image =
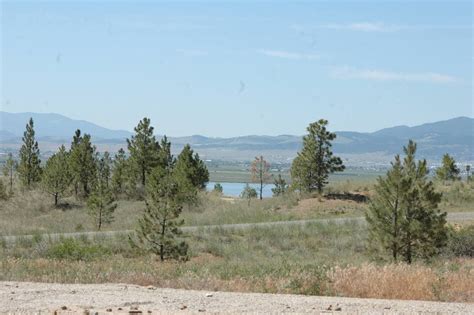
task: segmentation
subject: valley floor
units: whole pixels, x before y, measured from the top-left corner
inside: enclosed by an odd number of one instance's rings
[[[272,294],[215,292],[173,289],[167,289],[120,284],[59,284],[16,282],[0,282],[0,313],[25,313],[50,312],[56,314],[112,314],[147,314],[180,313],[184,314],[195,313],[258,313],[262,314],[275,313],[360,314],[474,314],[474,304],[428,302],[422,301],[409,301],[368,299]]]

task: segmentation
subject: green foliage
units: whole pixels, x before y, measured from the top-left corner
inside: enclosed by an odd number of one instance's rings
[[[71,146],[70,155],[70,164],[76,195],[77,197],[80,189],[82,190],[82,195],[86,198],[88,197],[95,183],[97,170],[96,155],[96,149],[91,142],[91,136],[87,134],[82,135],[79,129],[75,133]]]
[[[251,165],[251,169],[252,179],[253,181],[258,183],[259,185],[259,192],[260,200],[264,199],[263,198],[263,188],[267,182],[271,179],[271,175],[269,171],[270,169],[270,165],[262,156],[255,158]]]
[[[69,155],[63,144],[57,153],[53,155],[47,160],[46,165],[43,172],[42,183],[43,188],[48,192],[54,196],[54,205],[57,206],[58,204],[58,200],[65,192],[69,187],[72,180],[72,176],[69,163],[68,164]]]
[[[456,257],[467,257],[474,258],[474,225],[469,226],[465,227],[458,230],[454,230],[451,232],[446,251],[449,255],[452,255]]]
[[[9,153],[6,161],[3,167],[3,173],[5,177],[8,177],[9,181],[9,192],[11,196],[13,193],[13,188],[15,172],[18,166],[18,164],[13,158],[13,157],[12,153]]]
[[[219,194],[223,194],[223,186],[219,183],[215,183],[214,186],[213,191]]]
[[[22,183],[25,187],[30,188],[34,184],[41,180],[41,171],[40,163],[41,165],[39,146],[38,148],[38,143],[35,139],[34,123],[32,118],[30,118],[29,122],[26,126],[26,130],[22,139],[23,144],[20,150],[20,160],[19,164],[18,169],[19,176]]]
[[[460,169],[457,167],[456,162],[449,154],[445,154],[442,161],[442,165],[441,167],[437,169],[436,174],[438,179],[444,181],[450,181],[459,180],[460,178]]]
[[[332,146],[331,142],[336,138],[336,134],[327,131],[326,126],[329,124],[327,120],[322,119],[317,122],[311,123],[307,129],[309,135],[303,136],[303,149],[298,154],[292,164],[291,173],[293,184],[296,188],[303,192],[312,192],[316,190],[321,194],[324,187],[328,182],[329,174],[343,171],[345,168],[341,159],[333,155],[331,148]]]
[[[107,155],[106,155],[98,161],[97,174],[97,180],[91,195],[90,196],[87,201],[87,205],[89,210],[88,213],[94,220],[97,230],[100,230],[103,224],[109,224],[113,222],[114,217],[113,215],[117,206],[114,195],[109,187],[110,166]]]
[[[184,146],[182,152],[178,156],[175,167],[175,172],[178,177],[182,177],[186,181],[193,187],[199,189],[204,189],[206,185],[209,180],[209,173],[206,166],[197,153],[194,153],[189,144]]]
[[[186,145],[178,156],[178,157],[174,166],[174,175],[179,182],[183,192],[187,192],[183,196],[185,202],[190,205],[196,204],[197,200],[197,192],[206,188],[206,184],[209,180],[209,173],[206,166],[197,153],[195,154],[189,145]]]
[[[447,238],[446,219],[446,213],[441,213],[438,208],[442,195],[436,192],[432,182],[427,180],[428,172],[426,160],[415,162],[416,144],[412,140],[404,150],[406,156],[402,163],[400,156],[396,156],[391,168],[384,177],[379,178],[375,187],[375,194],[371,199],[370,205],[365,217],[369,225],[369,239],[373,249],[390,253],[394,261],[398,261],[401,255],[404,261],[411,263],[415,257],[429,258],[437,254],[442,247],[446,245]]]
[[[134,129],[136,134],[131,137],[131,139],[127,139],[128,150],[130,154],[129,163],[131,174],[145,187],[147,177],[155,167],[157,167],[159,163],[160,146],[153,133],[154,129],[150,124],[150,119],[145,117],[139,123]]]
[[[248,207],[249,205],[250,207],[251,199],[256,199],[258,196],[257,191],[247,183],[244,188],[242,192],[240,197],[243,199],[246,199],[248,203]]]
[[[163,170],[157,167],[150,175],[146,185],[147,193],[145,211],[143,217],[139,219],[136,239],[131,239],[132,244],[160,256],[161,261],[168,259],[174,259],[187,260],[188,245],[184,242],[179,242],[177,239],[181,234],[180,226],[184,223],[179,217],[183,208],[183,188],[171,170]]]
[[[125,193],[125,186],[128,176],[127,172],[128,168],[127,160],[125,152],[121,147],[115,156],[113,163],[113,168],[111,180],[111,184],[114,194],[119,195]]]
[[[286,194],[288,190],[288,186],[286,182],[282,177],[280,173],[276,179],[275,177],[274,184],[275,188],[272,188],[272,192],[274,197],[282,196]]]
[[[98,176],[98,180],[102,183],[108,188],[110,183],[111,177],[112,160],[111,160],[109,152],[105,151],[102,156],[102,157],[98,159],[97,166]]]
[[[69,260],[81,260],[88,261],[109,254],[109,250],[101,245],[89,244],[80,241],[72,238],[65,238],[67,239],[62,239],[59,243],[55,244],[48,249],[47,256],[52,259]]]

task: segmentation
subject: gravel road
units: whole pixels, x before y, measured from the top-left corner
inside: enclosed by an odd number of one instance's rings
[[[474,304],[446,303],[415,301],[385,300],[287,295],[196,291],[186,290],[166,289],[119,284],[59,284],[12,282],[0,282],[0,313],[11,314],[29,314],[33,313],[62,314],[150,314],[238,313],[257,314],[282,313],[341,314],[474,314]]]
[[[246,229],[256,227],[271,227],[275,226],[304,225],[310,223],[323,223],[343,224],[349,222],[365,223],[365,219],[362,217],[347,217],[343,218],[315,219],[302,220],[284,221],[252,223],[227,224],[217,225],[191,226],[185,226],[181,228],[185,232],[193,232],[201,229],[205,230],[218,228],[223,229]],[[132,230],[123,230],[119,231],[87,232],[57,233],[42,234],[42,238],[47,238],[53,240],[57,240],[63,237],[71,237],[75,238],[84,237],[91,239],[98,237],[102,237],[109,238],[122,235],[128,235],[135,232]],[[455,213],[448,213],[448,221],[453,222],[458,222],[474,220],[474,212],[457,212]],[[21,239],[33,239],[35,235],[8,235],[6,236],[0,236],[6,243],[14,243]]]

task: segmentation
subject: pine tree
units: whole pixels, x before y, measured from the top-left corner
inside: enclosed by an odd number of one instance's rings
[[[218,194],[221,195],[223,194],[223,186],[219,183],[215,183],[214,186],[213,191]]]
[[[20,162],[18,168],[18,173],[22,184],[28,188],[32,188],[30,187],[41,180],[40,153],[38,145],[38,142],[35,141],[34,123],[32,118],[30,118],[29,122],[26,126],[26,130],[22,139],[23,140],[23,144],[20,150]]]
[[[100,231],[103,225],[112,223],[114,219],[114,214],[117,204],[113,195],[110,189],[106,187],[105,183],[103,182],[96,185],[92,192],[87,201],[88,212],[89,216],[93,219],[96,227]]]
[[[54,196],[54,205],[57,206],[59,198],[64,194],[69,187],[72,181],[72,178],[70,170],[70,166],[68,162],[69,155],[64,146],[61,146],[58,152],[51,156],[47,161],[43,172],[42,185],[46,191]]]
[[[260,200],[264,199],[263,198],[263,189],[266,183],[270,180],[271,176],[269,172],[270,168],[270,164],[262,157],[264,156],[259,156],[261,157],[256,157],[252,163],[251,168],[252,179],[253,181],[258,183],[259,185],[259,192]]]
[[[293,183],[298,189],[304,192],[311,192],[316,190],[321,194],[324,187],[328,182],[329,174],[342,171],[345,169],[341,159],[333,155],[331,142],[336,138],[336,134],[329,132],[326,128],[328,121],[322,119],[317,122],[311,123],[307,129],[308,133],[303,139],[303,150],[299,152],[292,165],[291,172]]]
[[[134,129],[136,134],[129,139],[127,139],[128,148],[130,155],[129,160],[132,172],[138,179],[142,186],[146,186],[146,178],[158,164],[158,157],[160,150],[160,146],[153,133],[154,129],[150,124],[150,119],[144,117]]]
[[[404,150],[406,156],[402,162],[399,156],[396,156],[391,168],[384,177],[379,177],[375,188],[376,194],[372,197],[369,209],[366,214],[366,218],[369,225],[369,238],[372,248],[384,251],[388,251],[395,262],[401,259],[410,264],[416,257],[427,259],[437,254],[442,247],[446,245],[447,238],[446,219],[446,213],[441,213],[437,206],[441,200],[441,194],[435,192],[433,183],[428,180],[428,170],[426,160],[415,162],[416,144],[411,140]]]
[[[256,199],[258,196],[257,191],[247,183],[241,193],[241,198],[247,200],[248,206],[250,206],[251,200],[252,199]]]
[[[18,166],[17,162],[13,159],[13,156],[10,152],[3,168],[3,173],[5,177],[8,177],[9,181],[9,194],[12,195],[13,193],[13,188],[15,172]]]
[[[460,175],[460,169],[457,167],[456,162],[453,157],[452,158],[449,154],[445,154],[443,157],[442,161],[442,165],[441,167],[437,169],[436,174],[439,180],[446,181],[450,181],[459,180],[460,178],[459,173]]]
[[[469,182],[471,178],[471,165],[467,164],[469,165],[466,165],[465,169],[466,171],[466,181]]]
[[[125,189],[125,183],[127,180],[127,158],[124,150],[121,147],[115,156],[113,163],[113,169],[111,181],[111,185],[115,194],[120,194],[124,193]]]
[[[186,193],[182,195],[186,204],[191,205],[195,204],[197,201],[197,192],[206,188],[206,184],[209,180],[209,173],[206,166],[197,153],[195,154],[189,145],[186,145],[178,156],[178,157],[174,166],[174,173],[181,186]]]
[[[184,222],[179,217],[183,208],[183,189],[171,170],[164,170],[160,168],[155,168],[147,181],[147,187],[146,207],[144,215],[139,221],[139,226],[137,230],[137,239],[131,239],[132,244],[149,251],[159,256],[162,262],[166,259],[187,259],[187,255],[188,245],[184,242],[179,242],[177,239],[182,233],[179,228]]]
[[[108,189],[111,178],[111,174],[112,160],[111,160],[109,152],[105,151],[102,156],[102,157],[98,159],[98,165],[97,163],[98,173],[100,176],[99,180],[103,182]]]
[[[70,164],[75,186],[76,194],[77,195],[79,187],[82,190],[83,197],[88,198],[97,177],[96,148],[92,144],[90,135],[84,133],[84,136],[80,136],[80,131],[78,130],[75,135],[71,146],[70,157]]]
[[[288,186],[286,182],[282,177],[280,173],[276,179],[275,177],[274,184],[275,188],[272,188],[272,192],[274,197],[283,196],[288,190]]]
[[[181,176],[187,180],[190,186],[200,190],[205,188],[207,183],[209,180],[209,173],[207,168],[204,162],[202,161],[197,153],[194,153],[189,144],[184,146],[182,152],[178,156],[175,167],[177,176]]]

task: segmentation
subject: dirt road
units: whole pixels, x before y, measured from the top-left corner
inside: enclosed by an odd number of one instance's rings
[[[230,313],[250,313],[254,314],[285,313],[338,314],[474,314],[474,304],[446,303],[415,301],[381,300],[329,297],[242,293],[212,292],[166,289],[119,284],[57,284],[10,282],[0,282],[0,313],[31,313],[70,314],[74,313],[85,314],[151,314]]]
[[[365,219],[362,217],[344,217],[342,218],[316,219],[285,221],[262,222],[258,223],[249,223],[229,224],[215,225],[193,226],[185,226],[181,228],[185,232],[193,232],[202,229],[213,229],[217,228],[224,229],[245,229],[257,227],[267,227],[295,225],[304,225],[310,223],[333,224],[342,224],[350,222],[365,223]],[[85,237],[91,239],[98,237],[102,237],[109,238],[122,235],[129,235],[135,231],[131,230],[123,230],[121,231],[86,232],[58,233],[42,234],[41,236],[46,239],[57,240],[63,237],[69,237],[76,238]],[[474,212],[457,212],[455,213],[448,213],[448,221],[453,222],[467,221],[474,220]],[[5,236],[0,236],[6,243],[14,243],[21,239],[32,239],[37,236],[31,235],[9,235]]]

